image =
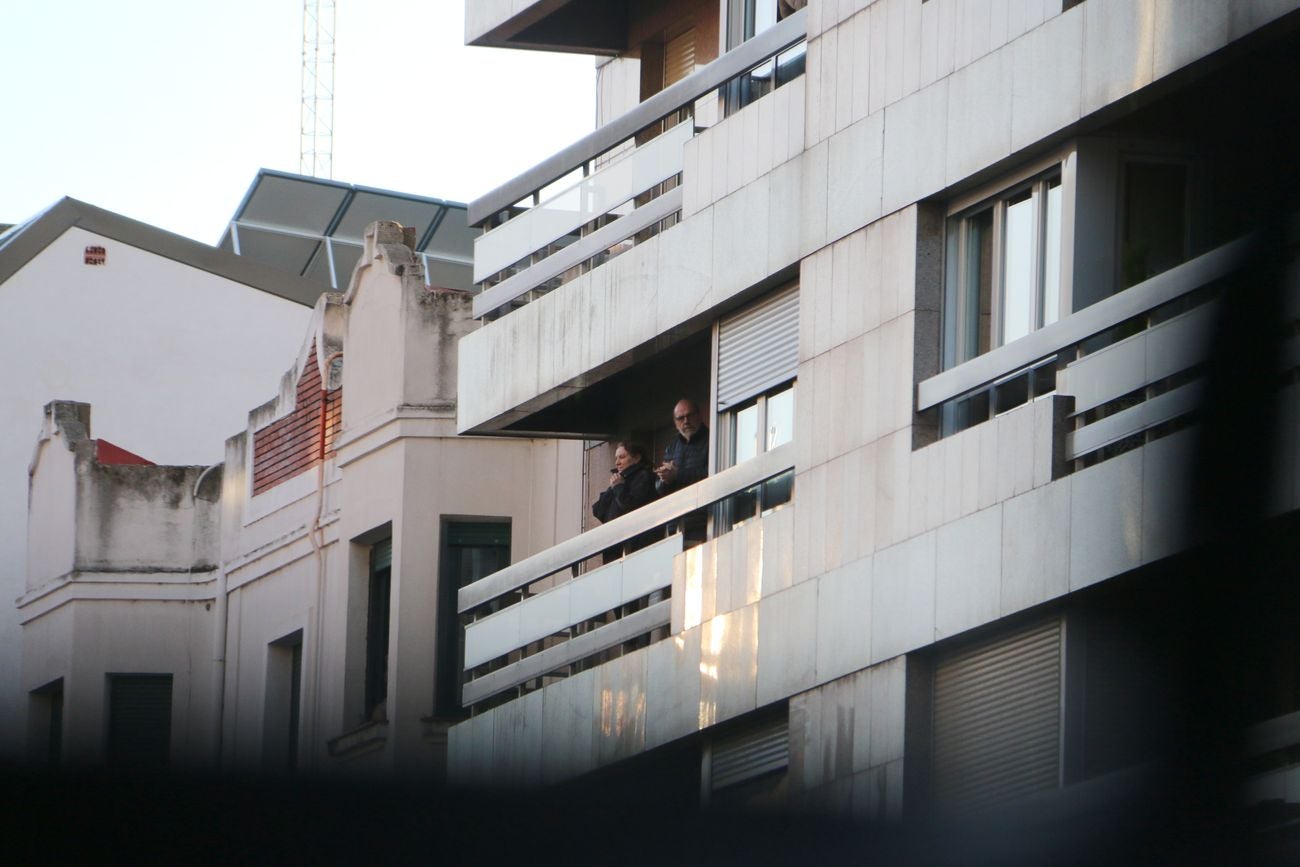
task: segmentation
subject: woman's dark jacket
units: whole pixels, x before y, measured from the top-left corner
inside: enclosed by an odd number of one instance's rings
[[[655,483],[657,478],[644,460],[629,466],[620,472],[624,483],[605,489],[592,507],[593,515],[604,524],[656,499]]]
[[[623,483],[606,489],[592,506],[592,514],[603,523],[607,523],[656,499],[656,476],[645,461],[641,461],[622,470]],[[643,548],[662,537],[662,530],[656,529],[638,535],[626,543],[606,550],[602,555],[603,562],[608,563],[627,553]]]

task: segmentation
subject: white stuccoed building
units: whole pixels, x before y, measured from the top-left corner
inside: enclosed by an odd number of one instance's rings
[[[94,435],[157,464],[210,465],[224,460],[223,437],[244,427],[248,409],[264,401],[266,390],[289,366],[320,293],[345,287],[362,250],[364,228],[376,219],[395,216],[416,231],[415,251],[427,284],[467,289],[472,229],[466,225],[463,204],[265,169],[258,172],[215,248],[67,198],[0,236],[0,298],[6,306],[0,352],[7,373],[0,388],[0,582],[0,750],[0,757],[12,754],[26,700],[19,689],[19,615],[12,602],[24,591],[28,470],[44,404],[58,399],[94,405]]]
[[[281,377],[268,377],[261,390],[276,396],[250,407],[214,466],[143,466],[100,446],[90,405],[50,402],[33,463],[29,539],[33,554],[20,607],[23,619],[24,688],[28,694],[27,758],[37,766],[230,770],[240,774],[295,773],[443,777],[447,728],[462,716],[459,693],[462,652],[454,596],[460,586],[576,534],[582,452],[577,443],[529,438],[487,439],[456,436],[456,345],[475,328],[468,292],[427,285],[415,232],[381,220],[367,229],[347,291],[321,295]]]
[[[27,699],[20,689],[19,614],[13,603],[24,591],[29,466],[44,404],[55,398],[91,402],[97,406],[96,433],[106,440],[156,463],[211,464],[222,460],[222,447],[211,431],[238,429],[247,409],[291,360],[294,340],[309,319],[320,285],[256,261],[244,259],[72,199],[65,199],[0,236],[0,301],[4,306],[0,359],[6,374],[0,381],[0,589],[5,601],[0,610],[0,755],[13,756]]]

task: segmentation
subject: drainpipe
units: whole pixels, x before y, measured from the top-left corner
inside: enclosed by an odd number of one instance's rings
[[[312,685],[314,710],[312,718],[313,750],[320,741],[320,733],[322,706],[320,685],[323,654],[323,611],[325,596],[325,571],[323,533],[321,526],[324,502],[327,421],[327,405],[329,374],[333,362],[343,356],[343,352],[339,350],[327,354],[322,365],[321,388],[320,434],[316,490],[316,509],[310,526],[308,535],[313,549],[316,568],[315,608]]]
[[[220,772],[223,765],[225,670],[228,619],[227,580],[226,572],[220,561],[220,524],[218,524],[216,585],[214,602],[216,607],[213,644],[215,721],[214,752],[215,770]],[[196,480],[192,493],[192,500],[197,500],[200,487],[208,474],[222,464],[218,463],[206,468]]]

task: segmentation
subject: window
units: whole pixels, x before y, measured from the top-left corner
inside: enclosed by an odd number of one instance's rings
[[[60,678],[29,694],[29,741],[33,763],[56,767],[61,764],[62,758],[63,707],[64,703],[63,679]]]
[[[754,399],[741,408],[733,410],[728,425],[730,432],[729,452],[731,465],[740,463],[792,440],[794,417],[794,387],[792,383]]]
[[[799,42],[775,57],[767,60],[730,83],[726,90],[727,114],[732,113],[803,74],[805,70],[806,43]],[[800,0],[730,0],[728,8],[728,48],[735,48],[775,25],[779,21],[806,4]]]
[[[952,815],[1061,786],[1061,711],[1064,664],[1064,623],[1057,617],[1028,627],[1005,631],[995,637],[962,645],[943,653],[935,660],[931,685],[930,785],[933,807],[938,814]]]
[[[1023,336],[1060,318],[1062,302],[1062,185],[1060,168],[1056,168],[949,218],[947,230],[944,367],[952,367]]]
[[[464,665],[464,634],[457,611],[457,597],[459,589],[510,565],[511,527],[508,519],[478,518],[455,519],[443,518],[437,623],[434,710],[438,717],[459,717],[464,715],[461,699],[461,688]]]
[[[293,772],[297,769],[300,721],[303,631],[300,629],[268,645],[265,706],[264,713],[263,762],[265,769],[271,772]]]
[[[1122,163],[1122,192],[1119,289],[1125,289],[1183,262],[1189,257],[1190,214],[1189,200],[1190,165],[1185,162],[1140,158],[1127,158]]]
[[[364,696],[365,720],[384,719],[387,694],[389,637],[390,626],[392,537],[377,542],[371,547],[367,599],[365,687]]]
[[[798,364],[798,285],[791,285],[768,294],[749,306],[719,322],[717,352],[717,406],[719,430],[719,469],[734,465],[792,440],[794,416],[794,380]]]
[[[727,452],[732,466],[792,440],[794,413],[794,384],[790,383],[733,411],[725,421],[729,439]],[[715,516],[715,534],[720,533],[749,518],[766,513],[790,500],[793,486],[793,471],[786,471],[759,484],[739,492],[719,504]]]
[[[108,722],[106,757],[109,764],[125,768],[159,768],[169,765],[172,700],[172,674],[109,674],[108,679]]]
[[[756,712],[742,719],[717,727],[705,741],[701,771],[702,783],[701,794],[706,805],[733,809],[779,806],[784,802],[788,785],[786,772],[789,765],[789,714],[787,705],[782,703],[777,707]]]
[[[717,348],[717,462],[719,470],[733,466],[792,441],[795,415],[795,378],[798,364],[798,284],[780,288],[719,322]],[[786,472],[719,503],[714,512],[715,535],[725,532],[734,524],[790,501],[794,474]]]

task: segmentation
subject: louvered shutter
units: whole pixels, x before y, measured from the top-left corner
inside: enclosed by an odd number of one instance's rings
[[[932,785],[936,812],[952,814],[1005,801],[1059,786],[1063,628],[1059,618],[957,650],[937,660],[934,671],[933,704]]]
[[[667,87],[691,74],[695,68],[695,29],[690,29],[680,35],[664,43],[664,77],[663,86]]]
[[[798,363],[798,286],[791,286],[768,295],[738,313],[723,320],[719,327],[718,372],[718,411],[724,410],[796,376]]]
[[[109,718],[107,751],[109,762],[123,766],[165,766],[169,762],[170,748],[172,678],[170,674],[157,675],[111,675],[109,679]]]
[[[372,549],[372,572],[376,572],[383,569],[391,567],[392,553],[392,539],[390,537],[375,543]]]
[[[711,764],[710,786],[714,791],[752,779],[788,767],[789,758],[788,717],[783,716],[756,725],[744,731],[720,738],[713,745]]]

